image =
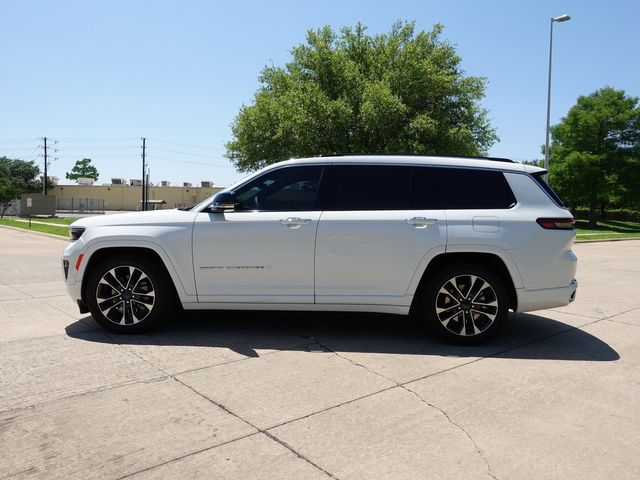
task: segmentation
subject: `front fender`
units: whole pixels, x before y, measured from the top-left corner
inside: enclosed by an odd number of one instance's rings
[[[91,238],[83,239],[84,247],[79,253],[85,254],[76,274],[75,282],[83,282],[87,268],[91,261],[92,256],[99,251],[112,248],[138,248],[149,249],[159,256],[171,278],[182,303],[196,301],[196,291],[193,273],[193,267],[190,234],[190,228],[187,235],[186,229],[173,227],[164,227],[168,230],[178,230],[173,232],[167,231],[159,238],[142,235],[137,236],[128,232],[126,236],[114,235],[96,235]]]

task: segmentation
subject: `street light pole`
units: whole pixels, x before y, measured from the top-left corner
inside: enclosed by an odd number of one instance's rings
[[[549,53],[548,80],[547,103],[546,126],[545,153],[544,167],[548,172],[549,166],[549,146],[550,124],[550,115],[551,93],[552,58],[553,28],[553,24],[567,21],[571,19],[570,15],[564,14],[550,19],[550,30]],[[548,177],[547,173],[544,177]]]

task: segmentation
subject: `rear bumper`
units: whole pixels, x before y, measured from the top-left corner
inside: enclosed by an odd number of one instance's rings
[[[523,289],[516,289],[518,300],[517,312],[523,312],[546,309],[564,306],[574,301],[578,285],[575,279],[567,286],[548,289],[531,290]]]

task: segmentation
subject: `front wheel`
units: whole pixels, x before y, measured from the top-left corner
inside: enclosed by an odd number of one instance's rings
[[[160,323],[164,318],[171,303],[171,291],[168,287],[169,280],[163,269],[152,260],[146,257],[136,257],[124,254],[114,256],[103,261],[94,268],[89,276],[85,294],[88,307],[94,319],[104,328],[117,333],[138,333],[146,331]]]
[[[430,328],[443,337],[455,343],[470,345],[481,343],[495,334],[506,320],[508,313],[507,293],[503,281],[489,269],[481,265],[471,264],[469,265],[453,265],[440,270],[434,277],[427,282],[423,291],[418,313]]]

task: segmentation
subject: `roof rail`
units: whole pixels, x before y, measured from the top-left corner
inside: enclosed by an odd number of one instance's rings
[[[505,158],[496,157],[480,156],[455,155],[451,154],[428,154],[406,153],[351,153],[347,154],[341,154],[319,155],[315,158],[339,157],[362,156],[406,156],[429,157],[454,158],[474,159],[510,163],[518,163],[513,160]]]

